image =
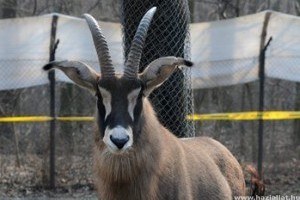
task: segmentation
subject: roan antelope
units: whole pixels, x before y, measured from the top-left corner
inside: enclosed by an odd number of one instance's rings
[[[200,199],[205,200],[228,200],[236,196],[245,195],[245,182],[243,173],[240,165],[228,149],[218,142],[208,137],[201,137],[186,139],[178,139],[160,124],[147,97],[154,89],[158,87],[181,65],[192,66],[192,62],[176,57],[161,57],[151,62],[142,73],[138,73],[138,70],[144,43],[150,23],[157,8],[152,8],[145,14],[140,23],[132,43],[123,74],[116,74],[114,70],[106,41],[96,20],[88,14],[84,15],[91,31],[101,67],[101,75],[85,64],[77,61],[54,61],[44,66],[45,71],[55,68],[60,69],[72,80],[77,84],[92,91],[97,97],[97,119],[96,146],[94,154],[95,161],[96,185],[100,199],[105,200],[163,200],[167,199],[174,200]]]

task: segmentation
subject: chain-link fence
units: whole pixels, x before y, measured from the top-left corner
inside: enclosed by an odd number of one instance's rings
[[[25,193],[30,193],[30,187],[47,187],[49,182],[49,122],[35,122],[33,123],[1,123],[0,130],[0,143],[1,187],[6,189],[8,195],[13,192],[11,188],[17,187]],[[83,187],[88,191],[92,186],[92,151],[94,143],[93,138],[94,126],[92,122],[64,122],[58,121],[56,134],[56,187],[63,187],[70,192],[77,187]],[[295,128],[299,120],[281,120],[279,121],[265,121],[264,150],[264,168],[265,178],[273,187],[273,192],[268,185],[269,192],[276,194],[275,189],[286,190],[286,194],[300,194],[296,187],[299,182],[299,144],[297,144],[298,133]],[[195,122],[197,135],[204,135],[213,137],[220,141],[230,149],[242,164],[256,162],[257,158],[257,133],[258,125],[257,121],[209,120],[211,121],[199,121]],[[201,114],[212,113],[244,112],[257,110],[259,96],[258,81],[241,85],[194,90],[195,104],[195,113]],[[49,89],[47,85],[23,89],[1,91],[1,116],[46,115],[49,111]],[[89,92],[71,84],[57,83],[56,102],[57,116],[93,116],[95,100]],[[267,79],[265,89],[265,110],[285,110],[294,111],[297,101],[299,84],[294,82],[272,79]],[[30,66],[30,61],[21,64]],[[7,62],[0,63],[9,66]],[[291,185],[295,186],[293,190]]]
[[[150,27],[143,52],[140,67],[141,71],[153,60],[163,56],[176,56],[190,59],[189,16],[188,2],[185,0],[177,0],[155,1],[151,0],[143,1],[135,0],[133,1],[123,1],[122,5],[123,19],[122,17],[125,56],[126,58],[130,48],[131,42],[133,38],[140,20],[142,17],[151,7],[156,6],[157,10]],[[172,75],[163,85],[151,94],[150,99],[157,113],[159,119],[161,123],[179,137],[190,136],[194,136],[194,131],[195,133],[193,122],[189,122],[185,119],[188,114],[192,114],[192,107],[191,78],[190,69],[177,69]]]
[[[263,120],[263,169],[262,173],[266,184],[267,194],[280,194],[295,195],[300,194],[299,185],[300,148],[299,137],[299,120],[295,120],[286,118],[282,120]],[[259,125],[258,120],[212,120],[213,116],[210,120],[203,120],[195,122],[196,135],[213,137],[229,148],[243,166],[247,164],[257,164],[258,156],[258,133]],[[249,83],[237,85],[194,90],[194,95],[195,113],[199,114],[228,113],[245,113],[259,110],[259,81]],[[266,78],[264,92],[265,99],[264,111],[299,111],[299,98],[299,83],[277,79]],[[228,66],[225,60],[224,66]]]
[[[25,195],[42,188],[48,188],[50,179],[50,169],[49,157],[50,153],[49,132],[49,122],[37,122],[34,120],[31,122],[0,123],[0,161],[1,171],[0,179],[1,191],[4,190],[7,196],[14,196],[17,190]],[[55,136],[55,183],[58,188],[63,187],[72,190],[73,187],[78,188],[83,187],[89,190],[92,186],[92,153],[94,142],[94,124],[90,122],[57,121]],[[44,85],[23,89],[9,90],[0,92],[1,112],[1,117],[14,116],[49,116],[49,104],[50,94],[48,85]],[[86,91],[71,84],[61,83],[56,83],[56,110],[57,116],[93,116],[95,105],[95,98]]]
[[[194,132],[193,123],[185,120],[186,115],[191,113],[194,107],[197,114],[254,111],[258,110],[259,88],[258,81],[240,85],[195,90],[192,95],[189,70],[178,70],[172,78],[159,90],[151,97],[153,103],[163,124],[179,136],[191,136]],[[7,196],[15,196],[13,189],[17,188],[22,195],[28,195],[37,189],[47,187],[49,183],[49,122],[31,122],[29,123],[0,123],[0,186]],[[141,67],[143,67],[152,60],[160,56],[177,55],[189,59],[189,43],[187,27],[188,20],[186,2],[179,0],[178,2],[172,1],[142,2],[132,1],[127,5],[123,4],[124,13],[127,8],[128,16],[135,22],[124,22],[129,28],[124,30],[124,38],[127,34],[131,37],[140,18],[152,5],[167,12],[157,12],[149,33]],[[299,140],[299,120],[281,120],[279,121],[265,121],[264,138],[264,171],[268,194],[300,194],[299,187],[299,157],[300,153]],[[88,190],[92,189],[93,178],[92,171],[92,154],[94,142],[94,124],[90,122],[75,122],[57,121],[55,158],[56,162],[56,186],[70,193],[77,188]],[[214,137],[229,148],[242,164],[256,162],[257,158],[257,136],[258,124],[256,120],[250,121],[211,120],[195,122],[196,135],[204,135]],[[44,85],[21,89],[13,89],[0,91],[0,116],[49,115],[49,85]],[[56,83],[56,116],[93,116],[95,108],[95,99],[90,93],[74,85],[65,83]],[[299,110],[300,88],[298,83],[274,79],[267,79],[265,89],[265,110]],[[0,66],[5,66],[0,73],[8,73],[11,66],[11,61],[0,61]],[[18,84],[22,83],[22,78],[30,79],[30,73],[20,70]],[[26,61],[13,61],[15,65],[32,67],[32,60]],[[125,40],[125,55],[128,50],[129,41]],[[41,60],[37,67],[42,67],[46,60]],[[224,61],[224,67],[231,67]],[[195,100],[193,105],[193,94]]]
[[[16,187],[22,194],[30,193],[38,188],[47,188],[51,179],[50,175],[51,167],[50,154],[51,150],[50,141],[50,121],[37,122],[33,120],[32,122],[12,123],[0,123],[0,129],[1,179],[0,184],[7,196],[12,196]],[[83,187],[92,189],[92,153],[94,142],[94,124],[90,122],[78,122],[56,120],[55,139],[55,186],[64,188]],[[190,60],[188,31],[189,15],[186,1],[180,0],[178,4],[173,1],[157,4],[159,10],[150,29],[141,66],[143,67],[156,58],[169,55],[184,57]],[[163,124],[179,136],[190,136],[194,134],[193,124],[185,119],[186,115],[192,113],[192,100],[190,70],[177,70],[161,91],[156,91],[152,98]],[[48,84],[21,89],[10,89],[1,91],[0,105],[1,117],[14,116],[50,116],[50,92]],[[55,110],[56,116],[62,117],[67,116],[93,116],[95,109],[95,99],[90,93],[72,84],[58,82],[54,85],[56,89]],[[11,67],[24,66],[33,69],[32,62],[40,68],[48,61],[43,60],[39,62],[35,60],[17,61],[0,61],[1,73],[10,73]],[[127,23],[137,24],[142,16],[151,6],[141,7],[136,1],[135,5],[140,16],[131,15],[124,18],[131,18]],[[23,79],[31,79],[30,73],[21,71],[14,76],[21,77],[14,83],[8,84],[10,88],[17,88],[22,87]],[[130,34],[135,34],[135,28],[128,24],[129,28]],[[128,45],[125,41],[125,54]],[[84,62],[95,66],[95,63]],[[146,55],[150,58],[145,60]],[[171,20],[169,14],[173,15]],[[57,50],[61,47],[59,43]]]

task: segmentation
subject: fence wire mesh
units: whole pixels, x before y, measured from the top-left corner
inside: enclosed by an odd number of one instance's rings
[[[15,197],[20,194],[26,196],[38,191],[42,188],[48,188],[49,184],[49,156],[50,152],[49,139],[49,126],[50,122],[32,122],[0,123],[0,185],[1,189],[0,194],[4,191],[5,197]],[[75,122],[57,121],[55,140],[55,173],[56,177],[55,181],[58,188],[64,188],[61,192],[71,193],[74,189],[88,190],[92,189],[92,153],[94,141],[94,124],[91,122]],[[7,90],[0,91],[0,117],[21,116],[49,116],[49,103],[50,98],[49,85],[38,86],[21,89]],[[88,92],[72,84],[64,83],[56,83],[56,112],[57,116],[93,116],[95,108],[95,98]],[[33,67],[32,63],[37,61],[19,61],[19,65]],[[5,66],[8,68],[15,64],[0,61],[0,66]],[[20,77],[27,76],[30,80],[30,75],[26,72],[20,72]],[[41,61],[38,67],[41,68],[46,61]],[[10,70],[4,70],[0,73],[6,73]]]
[[[151,98],[163,124],[180,136],[193,136],[194,127],[192,123],[183,120],[187,114],[191,114],[194,107],[197,114],[254,111],[258,109],[259,92],[258,81],[240,85],[195,90],[192,95],[190,80],[191,70],[178,71],[161,90],[156,91]],[[15,193],[16,188],[22,196],[30,196],[41,187],[47,187],[49,182],[49,122],[36,122],[32,123],[0,123],[0,197],[18,197]],[[300,168],[300,125],[299,120],[282,120],[278,121],[265,121],[265,135],[264,176],[267,184],[268,194],[300,194],[299,186],[300,182],[299,174]],[[93,189],[92,156],[94,141],[94,126],[92,122],[58,122],[57,124],[56,137],[56,186],[64,188],[62,192],[71,193],[77,188],[84,190]],[[186,15],[185,1],[158,1],[152,4],[148,0],[143,2],[134,0],[123,6],[132,11],[129,15],[135,20],[134,24],[127,24],[130,28],[124,32],[124,36],[134,34],[134,30],[141,16],[154,4],[163,10],[167,10],[166,14],[156,12],[156,18],[162,18],[161,22],[154,19],[143,56],[150,60],[143,60],[141,67],[145,67],[147,63],[159,56],[177,55],[189,59],[189,46],[188,31],[184,28],[187,18],[182,16],[174,19],[170,16],[179,10]],[[206,135],[217,139],[232,151],[242,164],[256,162],[257,158],[257,121],[199,121],[195,123],[196,135]],[[49,115],[49,85],[20,89],[12,89],[0,91],[0,116]],[[56,110],[57,116],[93,116],[95,108],[95,98],[86,91],[71,84],[63,83],[56,83]],[[267,79],[265,89],[265,110],[286,110],[295,111],[300,109],[300,84],[292,82],[274,79]],[[14,61],[0,61],[0,73],[9,74],[10,68],[16,66],[41,67],[45,61],[18,60]],[[19,79],[17,85],[22,85],[22,78],[31,79],[29,71],[21,71],[18,75]],[[167,32],[161,30],[169,30],[169,26],[180,29]],[[125,41],[125,54],[127,50],[130,41]],[[291,69],[297,69],[300,63],[295,63]],[[171,54],[165,47],[173,46]],[[224,67],[231,67],[228,63],[224,62]],[[11,82],[10,88],[18,87]],[[186,36],[176,35],[180,31]],[[36,66],[32,66],[33,62],[40,62]],[[169,94],[168,98],[163,94]],[[159,49],[155,45],[160,45]]]
[[[122,17],[125,57],[127,57],[130,46],[138,25],[142,17],[151,7],[156,6],[157,10],[149,29],[148,34],[142,56],[140,66],[141,71],[152,61],[163,56],[176,56],[190,59],[189,16],[188,2],[185,0],[172,0],[158,1],[148,0],[144,1],[135,0],[131,1],[123,1],[122,6]],[[193,113],[193,102],[191,88],[191,74],[190,69],[177,69],[172,75],[163,85],[151,94],[150,99],[157,113],[159,119],[161,123],[179,137],[194,136],[195,131],[193,122],[186,121],[186,116]]]
[[[41,187],[47,187],[49,180],[49,123],[45,122],[33,123],[0,123],[0,161],[1,171],[0,180],[1,190],[5,190],[7,196],[13,196],[13,188],[17,188],[25,193],[29,193]],[[77,188],[83,188],[83,190],[91,190],[93,181],[92,164],[92,153],[94,142],[94,126],[92,122],[59,122],[57,123],[56,138],[56,187],[67,188],[63,190],[70,193]],[[299,181],[299,133],[297,128],[299,120],[283,120],[278,121],[264,121],[264,152],[264,178],[269,182],[268,189],[273,195],[276,188],[282,191],[281,187],[286,188],[286,194],[300,194],[298,189],[288,185],[297,185]],[[196,135],[203,135],[213,137],[229,148],[242,164],[256,162],[257,158],[257,133],[258,125],[257,121],[218,121],[213,120],[196,122]],[[232,86],[194,90],[195,108],[195,114],[211,113],[245,112],[257,110],[259,96],[258,81],[250,83]],[[49,111],[49,89],[47,85],[23,89],[0,91],[1,111],[1,116],[47,115]],[[92,116],[95,108],[95,98],[88,92],[74,85],[65,83],[56,83],[56,110],[57,116]],[[299,101],[299,83],[267,78],[265,89],[265,110],[285,110],[292,111],[297,110],[297,105]],[[280,184],[286,180],[290,181],[284,187]],[[25,62],[21,65],[30,64]],[[224,66],[228,65],[224,61]]]
[[[295,187],[299,182],[300,137],[299,120],[285,119],[287,120],[266,120],[263,122],[264,126],[263,130],[264,134],[263,153],[263,174],[266,185],[269,194],[300,194],[299,187]],[[258,120],[243,121],[227,120],[205,120],[195,122],[196,135],[213,137],[229,148],[238,159],[241,164],[245,165],[250,163],[257,164],[258,152]],[[194,90],[194,97],[195,113],[199,114],[216,113],[223,113],[246,112],[257,111],[259,106],[259,80],[253,82],[236,85]],[[283,80],[270,78],[266,78],[264,92],[265,99],[264,108],[265,111],[299,111],[299,83]],[[229,63],[224,60],[223,65],[226,67],[230,67]],[[285,69],[276,69],[284,71]]]

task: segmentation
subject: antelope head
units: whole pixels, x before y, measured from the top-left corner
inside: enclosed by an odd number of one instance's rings
[[[45,71],[55,68],[62,70],[70,79],[80,86],[89,89],[97,98],[97,122],[99,133],[107,149],[112,153],[117,154],[121,154],[125,152],[129,149],[133,148],[139,134],[141,134],[140,122],[140,118],[143,108],[143,101],[153,90],[161,85],[173,72],[180,65],[192,66],[192,63],[181,58],[173,57],[162,57],[153,61],[147,66],[143,72],[138,73],[142,51],[150,23],[157,9],[154,7],[145,14],[140,22],[139,26],[132,42],[127,61],[125,63],[124,74],[116,74],[114,70],[107,43],[97,22],[92,16],[84,13],[84,17],[90,29],[99,60],[101,73],[99,74],[86,64],[76,61],[57,61],[51,62],[44,66]]]

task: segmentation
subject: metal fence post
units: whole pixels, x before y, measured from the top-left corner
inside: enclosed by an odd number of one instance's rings
[[[264,98],[265,78],[265,53],[267,48],[269,44],[272,39],[272,37],[269,39],[266,45],[265,44],[267,33],[267,29],[269,21],[271,14],[271,12],[267,12],[265,16],[262,32],[261,39],[260,47],[259,62],[259,108],[258,108],[260,115],[264,110]],[[264,125],[264,120],[261,115],[260,117],[258,123],[258,154],[257,167],[259,174],[260,177],[263,178],[263,171],[262,167],[263,163],[263,145]]]
[[[52,119],[50,122],[50,140],[49,144],[50,148],[49,163],[49,188],[54,190],[55,186],[55,136],[56,122],[55,115],[56,117],[55,110],[55,71],[53,70],[49,72],[48,76],[50,83],[50,117],[51,115]],[[57,40],[56,42],[56,30],[57,26],[58,16],[54,15],[52,19],[51,27],[50,44],[50,50],[49,61],[54,61],[55,59],[55,52],[59,41]]]

